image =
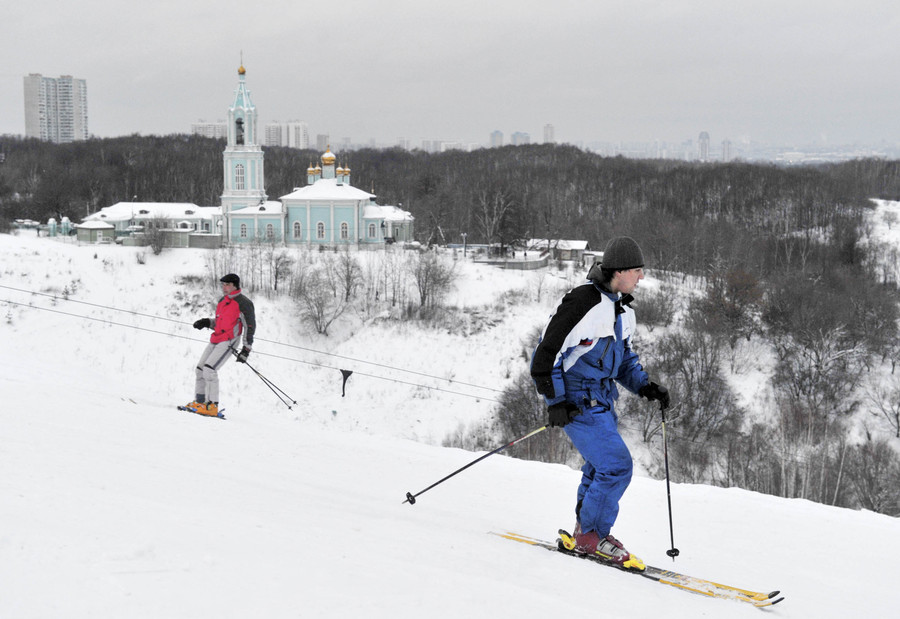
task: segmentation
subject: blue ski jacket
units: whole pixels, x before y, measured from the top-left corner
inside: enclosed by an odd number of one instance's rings
[[[634,311],[628,305],[632,299],[630,295],[619,296],[603,289],[592,280],[566,294],[550,319],[533,354],[531,366],[532,377],[536,379],[548,376],[552,378],[554,397],[545,397],[548,406],[566,401],[575,405],[583,412],[599,412],[603,410],[613,410],[618,394],[617,382],[635,394],[650,381],[640,363],[639,356],[631,348],[630,343],[636,327]]]

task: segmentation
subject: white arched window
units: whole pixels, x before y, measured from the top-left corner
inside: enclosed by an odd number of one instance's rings
[[[347,222],[342,222],[340,226],[340,236],[341,240],[349,240],[349,226]]]
[[[317,234],[317,239],[324,240],[325,238],[325,226],[324,222],[318,222],[316,226]]]
[[[298,239],[302,238],[302,230],[300,222],[294,222],[293,227],[293,238]]]
[[[235,167],[234,177],[235,185],[235,190],[243,190],[245,187],[245,172],[243,164],[237,164]]]
[[[374,223],[370,223],[368,227],[368,237],[371,238],[376,238],[376,226]]]
[[[247,224],[241,224],[240,227],[240,238],[247,238],[248,236],[248,231]]]
[[[266,238],[270,240],[274,238],[274,228],[273,224],[270,223],[266,225]]]

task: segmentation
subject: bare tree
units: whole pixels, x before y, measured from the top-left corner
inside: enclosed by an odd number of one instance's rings
[[[900,376],[893,374],[885,383],[881,377],[873,380],[867,396],[874,409],[873,414],[879,414],[887,420],[891,427],[895,437],[900,438]]]
[[[169,225],[168,219],[161,215],[156,215],[147,221],[147,227],[144,232],[144,241],[151,249],[154,255],[159,255],[164,249],[166,242],[166,235],[165,231]]]
[[[297,292],[301,316],[310,323],[319,334],[328,335],[328,328],[347,310],[348,302],[345,297],[338,289],[336,259],[331,255],[322,256],[319,263],[310,269],[306,276],[304,285]]]
[[[432,308],[439,304],[442,297],[455,279],[455,263],[444,259],[435,252],[429,251],[416,257],[408,266],[419,294],[420,306],[424,308]]]

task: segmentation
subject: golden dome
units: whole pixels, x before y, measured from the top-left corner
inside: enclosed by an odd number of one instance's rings
[[[322,155],[321,159],[323,164],[328,165],[333,165],[336,159],[335,155],[330,151],[330,144],[327,148],[326,152]]]
[[[315,168],[310,164],[307,170],[308,175],[309,174],[311,174],[315,173]]]
[[[243,65],[241,65],[238,70],[238,74],[240,75],[244,75],[246,72],[246,71]]]

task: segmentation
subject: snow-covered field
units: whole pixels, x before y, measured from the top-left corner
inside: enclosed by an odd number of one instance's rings
[[[191,321],[210,312],[217,291],[181,286],[179,277],[204,274],[202,251],[170,250],[139,265],[135,248],[75,246],[24,234],[0,239],[0,618],[190,617],[742,617],[887,617],[897,612],[893,585],[900,571],[900,521],[889,517],[729,489],[672,484],[678,571],[748,588],[782,590],[787,600],[767,610],[696,596],[637,577],[487,535],[489,531],[512,531],[547,539],[573,524],[573,499],[580,472],[564,467],[493,456],[423,495],[413,507],[402,500],[481,455],[438,446],[448,433],[487,416],[504,382],[518,367],[523,336],[546,316],[556,297],[493,312],[503,318],[466,338],[404,324],[360,323],[329,338],[310,337],[286,304],[255,297],[260,331],[250,363],[298,402],[289,411],[249,369],[231,363],[221,371],[225,422],[179,412],[172,406],[192,398],[194,362],[208,335],[191,329]],[[625,496],[615,534],[651,565],[671,566],[665,483],[638,476]],[[535,286],[535,275],[466,264],[453,302],[490,304],[499,291]],[[355,370],[343,398],[337,367]],[[60,301],[18,290],[61,296],[97,305]],[[341,355],[316,354],[275,342]]]

